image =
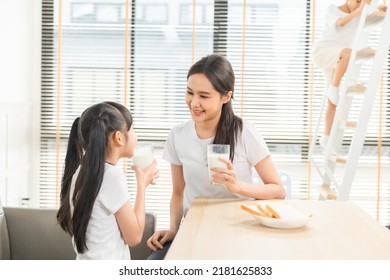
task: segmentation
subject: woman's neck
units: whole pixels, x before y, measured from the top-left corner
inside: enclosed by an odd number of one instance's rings
[[[215,136],[219,120],[220,119],[216,120],[212,120],[201,122],[195,122],[195,128],[198,138],[203,139],[207,139],[212,137]]]

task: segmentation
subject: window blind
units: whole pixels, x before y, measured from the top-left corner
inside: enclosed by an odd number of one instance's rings
[[[310,138],[319,113],[324,91],[323,77],[319,70],[312,68],[310,57],[311,46],[322,30],[325,7],[333,1],[283,0],[218,0],[214,1],[198,0],[168,1],[164,0],[102,1],[94,0],[62,1],[44,0],[42,9],[42,77],[41,118],[41,144],[39,202],[40,207],[58,207],[59,191],[68,134],[73,121],[87,107],[98,102],[110,100],[125,104],[133,114],[135,128],[139,141],[154,143],[160,174],[157,184],[148,188],[146,205],[147,211],[156,213],[157,219],[157,228],[167,228],[169,224],[169,204],[171,192],[170,165],[161,158],[165,140],[171,127],[186,120],[190,117],[184,101],[187,71],[193,62],[204,56],[214,52],[226,55],[232,64],[236,75],[234,98],[234,113],[254,123],[267,142],[278,168],[289,172],[293,180],[293,199],[317,199],[315,185],[320,183],[320,178],[308,164],[308,151]],[[389,156],[390,137],[389,126],[389,63],[387,59],[383,77],[382,98],[378,98],[372,115],[364,149],[350,198],[385,225],[390,223],[389,202],[390,178],[384,176],[384,170],[390,167]],[[135,179],[130,167],[132,162],[128,159],[119,162],[125,173],[131,195],[135,198]],[[382,177],[378,176],[378,162],[382,171]],[[381,139],[380,156],[376,153]]]
[[[388,55],[384,65],[384,69],[382,77],[384,79],[378,89],[375,102],[370,119],[365,137],[365,141],[352,187],[350,195],[350,200],[354,201],[368,213],[384,225],[389,225],[390,221],[389,196],[390,177],[386,175],[390,169],[390,157],[389,105],[389,57]],[[325,12],[330,4],[340,5],[344,3],[343,1],[315,1],[313,8],[316,21],[314,26],[315,32],[314,41],[320,37],[325,18]],[[317,69],[314,69],[314,90],[313,94],[316,96],[322,96],[325,91],[323,74]],[[349,119],[356,122],[363,98],[354,98],[354,102],[350,110]],[[361,80],[364,84],[368,81],[371,68],[370,64],[361,66]],[[342,153],[347,154],[349,145],[354,132],[347,132],[343,144]],[[370,35],[368,46],[373,47],[377,45],[381,29]],[[315,119],[318,115],[319,109],[315,109]]]

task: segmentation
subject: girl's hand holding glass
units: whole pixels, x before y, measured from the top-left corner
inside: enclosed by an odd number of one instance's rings
[[[135,173],[137,179],[138,185],[144,186],[145,187],[149,185],[150,184],[154,185],[157,178],[159,178],[159,169],[156,168],[157,163],[158,162],[154,159],[152,163],[147,167],[143,169],[135,165],[132,166],[132,168]]]

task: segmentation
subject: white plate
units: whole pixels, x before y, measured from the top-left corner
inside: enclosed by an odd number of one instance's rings
[[[290,229],[301,228],[305,226],[308,222],[311,219],[308,217],[304,217],[296,219],[285,219],[267,218],[259,216],[253,215],[252,213],[252,216],[262,224],[262,225],[273,228],[286,229]]]
[[[311,214],[305,212],[286,202],[261,202],[260,205],[264,207],[268,204],[280,214],[281,218],[269,218],[255,215],[251,214],[255,219],[265,226],[273,228],[288,229],[303,228],[310,220]]]

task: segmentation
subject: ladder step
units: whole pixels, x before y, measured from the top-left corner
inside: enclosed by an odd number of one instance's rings
[[[364,94],[365,90],[366,92],[367,87],[361,84],[357,84],[357,85],[352,86],[347,89],[347,95],[350,96],[360,95]]]
[[[333,154],[329,156],[329,160],[330,160],[336,163],[342,164],[346,164],[347,162],[348,161],[344,158]]]
[[[318,187],[318,191],[321,196],[326,199],[332,200],[336,200],[337,198],[337,192],[334,190],[328,185],[323,184]]]
[[[367,30],[372,30],[377,28],[382,24],[386,14],[386,12],[381,11],[377,11],[367,16],[366,19],[364,28]]]
[[[356,60],[355,58],[356,63],[364,63],[373,59],[375,55],[376,52],[375,49],[368,47],[367,47],[360,50],[356,53]]]
[[[357,122],[355,121],[341,121],[340,124],[340,128],[345,129],[355,129],[357,125]]]

